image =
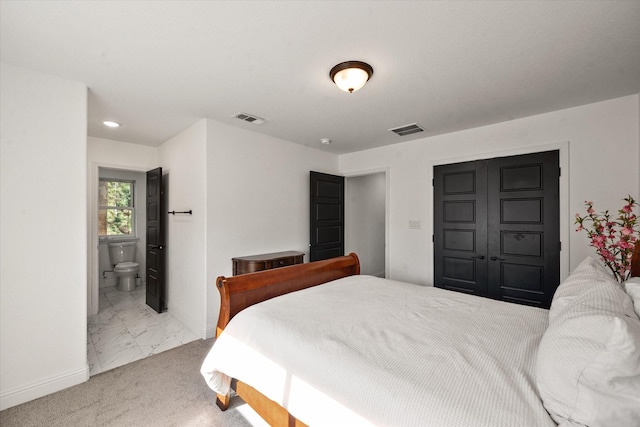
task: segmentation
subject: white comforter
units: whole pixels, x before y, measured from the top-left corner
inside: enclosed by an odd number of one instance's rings
[[[242,380],[284,407],[299,420],[311,426],[516,426],[554,426],[537,393],[535,383],[535,364],[538,345],[547,324],[547,311],[458,293],[367,276],[352,276],[323,285],[285,295],[248,308],[235,316],[218,339],[202,365],[201,371],[209,386],[223,395],[229,390],[230,376]]]

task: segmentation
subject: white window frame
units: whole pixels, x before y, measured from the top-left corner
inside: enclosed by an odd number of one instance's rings
[[[100,182],[118,182],[131,184],[131,206],[112,206],[98,205],[98,219],[101,210],[118,210],[129,209],[132,213],[132,230],[131,234],[111,235],[99,235],[99,229],[100,225],[98,220],[98,234],[99,240],[110,240],[115,239],[120,240],[137,238],[136,213],[135,202],[136,188],[135,190],[136,181],[132,180],[113,178],[99,178],[98,191],[99,193]],[[98,201],[100,198],[98,193],[98,195]]]

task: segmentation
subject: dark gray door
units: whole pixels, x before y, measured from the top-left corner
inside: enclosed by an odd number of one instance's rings
[[[551,299],[560,279],[559,250],[559,151],[538,153],[434,167],[434,256],[435,286],[472,293],[497,299],[544,307],[549,307]]]
[[[327,259],[344,255],[344,177],[310,171],[310,261],[315,261]]]
[[[147,242],[146,255],[146,276],[147,280],[146,291],[146,303],[156,311],[160,313],[166,308],[165,301],[165,237],[163,219],[163,201],[162,168],[158,168],[147,172],[147,231],[146,238]]]
[[[493,159],[489,162],[488,177],[488,233],[489,297],[544,307],[549,307],[560,277],[559,200],[559,151],[547,152]]]
[[[486,163],[474,161],[434,167],[434,228],[435,262],[434,267],[436,286],[458,291],[485,296],[488,292],[487,261],[486,243],[487,239],[487,172]]]

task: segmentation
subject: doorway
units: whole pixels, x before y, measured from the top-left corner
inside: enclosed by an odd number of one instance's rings
[[[143,172],[131,170],[99,167],[98,176],[100,184],[117,182],[130,184],[127,189],[126,201],[119,200],[114,203],[121,207],[127,203],[131,205],[126,208],[127,213],[132,210],[133,215],[127,215],[128,224],[124,226],[115,226],[123,222],[119,217],[125,209],[115,211],[117,216],[110,221],[108,228],[106,219],[107,213],[102,210],[98,213],[98,226],[90,232],[93,234],[98,233],[98,263],[97,278],[100,288],[115,286],[115,278],[113,274],[113,266],[110,262],[108,251],[108,243],[115,241],[123,241],[130,240],[136,242],[135,261],[143,268],[139,268],[138,274],[141,283],[145,283],[145,258],[146,236],[145,229],[146,207],[146,176]],[[103,185],[99,187],[106,191],[107,186]],[[102,204],[98,195],[98,205]],[[117,234],[121,232],[125,234]]]
[[[345,253],[355,252],[359,257],[361,265],[361,274],[371,275],[384,278],[386,273],[386,173],[381,172],[371,174],[347,177],[345,192],[346,196],[345,211],[345,238],[346,248]]]
[[[105,371],[195,340],[197,336],[169,313],[157,313],[146,304],[146,287],[147,207],[147,183],[146,168],[140,170],[122,169],[112,166],[101,166],[94,163],[89,183],[89,227],[88,231],[89,253],[88,307],[87,330],[87,361],[91,376]],[[139,264],[139,285],[131,292],[120,291],[116,287],[116,282],[108,251],[109,237],[99,237],[99,183],[102,180],[132,183],[134,219],[132,223],[133,232],[128,236],[117,236],[116,240],[135,239],[137,248],[135,262]]]
[[[388,168],[353,173],[347,176],[340,176],[311,171],[310,176],[311,191],[310,196],[310,261],[330,258],[354,252],[358,255],[360,262],[361,274],[383,277],[387,277],[388,253],[387,249],[389,209],[388,203],[389,179]]]
[[[101,178],[111,178],[127,180],[134,182],[135,188],[134,203],[136,210],[135,218],[137,230],[136,234],[139,239],[137,243],[136,260],[141,266],[145,266],[145,258],[146,234],[144,230],[146,211],[146,167],[139,168],[122,166],[114,164],[99,163],[94,161],[90,164],[87,189],[88,209],[87,231],[88,249],[87,290],[87,316],[96,315],[99,310],[100,287],[115,286],[112,275],[103,273],[114,270],[110,264],[107,241],[99,238],[98,232],[99,184]],[[145,282],[145,270],[141,268],[138,274],[141,279],[141,283]]]

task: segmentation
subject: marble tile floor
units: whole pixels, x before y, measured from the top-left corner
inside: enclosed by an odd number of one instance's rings
[[[88,331],[87,344],[88,360],[91,376],[198,339],[198,337],[169,313],[157,313],[145,304],[145,288],[142,286],[131,292],[121,292],[114,287],[100,288],[99,305],[99,313],[88,317]]]

